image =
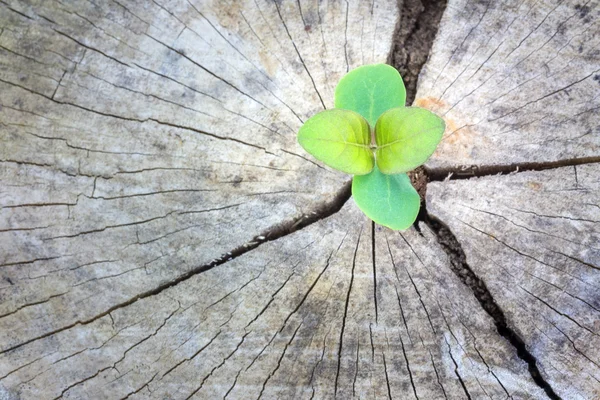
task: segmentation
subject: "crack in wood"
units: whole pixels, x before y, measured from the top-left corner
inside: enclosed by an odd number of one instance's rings
[[[353,379],[352,388],[353,397],[356,397],[356,381],[358,376],[359,364],[360,343],[360,337],[357,333],[357,347],[354,370],[354,375]]]
[[[32,90],[26,87],[13,82],[7,81],[0,79],[0,82],[17,87],[28,92],[42,97],[58,104],[70,106],[89,112],[100,115],[121,120],[140,123],[151,122],[162,125],[193,132],[220,140],[236,142],[240,144],[259,149],[268,154],[275,156],[275,154],[269,152],[266,148],[231,137],[222,136],[195,128],[190,126],[186,126],[159,120],[155,118],[150,118],[142,119],[134,117],[129,117],[105,112],[82,106],[78,104],[58,100],[44,94]],[[50,165],[39,165],[42,166],[52,166]],[[19,163],[19,161],[13,161]]]
[[[215,336],[211,338],[208,342],[195,352],[191,357],[182,359],[182,360],[177,363],[163,374],[162,375],[160,379],[161,380],[167,375],[169,374],[178,367],[185,362],[191,361],[210,345],[219,337],[222,332],[220,329]]]
[[[428,350],[433,368],[436,376],[437,382],[441,389],[444,395],[445,399],[448,399],[448,397],[443,385],[440,379],[440,375],[439,374],[433,358],[433,354],[432,354],[430,349],[428,349]]]
[[[487,362],[481,353],[477,345],[477,338],[472,332],[470,328],[461,320],[460,322],[463,327],[468,331],[471,336],[473,340],[473,347],[481,360],[486,367],[489,374],[492,375],[504,391],[506,394],[508,399],[513,399],[512,395],[511,395]]]
[[[378,310],[377,287],[377,271],[376,267],[375,236],[375,222],[371,221],[371,235],[372,255],[373,277],[373,296],[374,300],[375,318],[375,323],[378,324]]]
[[[413,375],[411,370],[410,365],[402,337],[403,336],[399,335],[402,353],[404,357],[407,370],[411,385],[414,395],[417,400],[419,399],[415,385]],[[384,365],[385,363],[385,355],[384,357]],[[389,392],[389,388],[388,386],[388,390]],[[387,376],[387,371],[386,374]],[[389,387],[389,382],[388,385]],[[391,399],[391,394],[390,397]]]
[[[423,205],[419,219],[423,222],[435,233],[438,242],[448,256],[451,269],[460,280],[472,291],[474,296],[494,321],[498,333],[507,340],[516,349],[518,357],[527,364],[529,373],[536,384],[543,389],[548,397],[553,400],[561,399],[541,374],[538,368],[536,359],[529,351],[524,341],[508,324],[503,311],[498,305],[488,289],[484,281],[476,275],[467,262],[465,253],[456,237],[447,225],[437,218],[429,214]],[[469,396],[460,376],[459,378],[467,396]]]
[[[270,373],[267,377],[263,384],[257,400],[261,399],[267,384],[269,381],[275,374],[279,370],[282,361],[286,354],[288,349],[292,342],[295,338],[300,328],[304,324],[304,319],[298,326],[292,335],[289,341],[287,342],[281,355],[278,359],[275,367]]]
[[[446,337],[444,335],[444,338],[448,348],[448,353],[454,365],[454,372],[459,381],[462,388],[464,392],[468,399],[469,400],[471,400],[471,397],[461,376],[458,371],[458,365],[452,353],[450,344],[449,343]]]
[[[209,263],[191,269],[174,279],[164,283],[152,289],[137,295],[121,303],[114,305],[107,310],[88,319],[78,321],[17,344],[0,351],[0,355],[10,352],[35,341],[46,338],[79,325],[87,325],[107,315],[116,310],[133,304],[142,299],[157,295],[165,290],[188,280],[194,276],[212,269],[257,248],[264,243],[281,238],[337,213],[351,196],[351,181],[348,181],[333,199],[332,201],[322,204],[309,214],[284,222],[269,229],[249,242],[234,249]]]
[[[394,34],[395,40],[387,62],[392,65],[400,72],[406,87],[406,104],[412,104],[415,98],[419,73],[427,60],[435,37],[438,31],[440,19],[447,5],[447,0],[404,0],[402,3],[401,18]]]
[[[568,166],[574,166],[588,164],[600,163],[600,156],[593,156],[591,157],[584,157],[542,162],[528,162],[514,163],[503,165],[468,165],[429,169],[425,166],[425,171],[428,177],[428,181],[439,181],[465,179],[495,175],[503,175],[529,171],[541,171],[551,169],[555,169]]]
[[[202,380],[198,388],[193,391],[185,400],[192,398],[195,394],[201,390],[205,382],[212,376],[214,372],[225,364],[237,351],[243,343],[245,339],[252,331],[250,331],[245,333],[242,337],[240,342],[238,342],[234,350],[227,356],[223,359],[221,363],[214,367],[212,369]],[[239,371],[238,374],[239,377]]]
[[[386,380],[387,392],[389,400],[392,400],[393,398],[391,393],[391,389],[389,379],[387,368],[386,357],[385,359],[385,354],[386,353],[382,352],[383,363],[385,376]],[[411,384],[412,382],[412,377],[411,379]],[[414,384],[413,387],[414,389]]]
[[[348,290],[346,295],[344,312],[340,332],[339,345],[337,357],[337,368],[334,387],[334,397],[337,397],[338,386],[340,371],[342,355],[343,345],[343,340],[348,312],[349,305],[351,293],[353,285],[355,275],[356,257],[358,250],[362,233],[362,228],[360,233],[359,233],[353,257],[350,280]]]

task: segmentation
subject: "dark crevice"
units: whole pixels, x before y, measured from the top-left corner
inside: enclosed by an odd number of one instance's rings
[[[503,165],[484,165],[480,166],[476,165],[448,167],[447,168],[425,169],[429,181],[436,181],[464,179],[469,179],[475,177],[479,177],[495,175],[503,175],[527,171],[540,171],[570,166],[574,166],[588,164],[600,163],[600,156],[587,157],[574,158],[555,161],[539,162],[529,162],[515,163]]]
[[[204,265],[198,266],[181,275],[150,290],[142,293],[124,302],[115,305],[103,312],[88,319],[75,322],[5,349],[0,352],[2,354],[12,351],[35,341],[51,336],[79,325],[85,325],[93,322],[120,308],[126,307],[142,299],[156,295],[191,278],[196,275],[203,273],[257,248],[264,243],[282,238],[336,213],[341,209],[351,196],[351,181],[347,181],[331,201],[318,206],[310,213],[282,223],[272,227],[249,242],[232,250]]]
[[[406,104],[412,104],[416,96],[416,92],[419,75],[429,56],[433,42],[438,31],[440,21],[447,4],[447,0],[399,0],[400,16],[394,35],[394,41],[387,62],[399,71],[403,79],[406,90]],[[422,199],[425,199],[426,187],[428,180],[428,174],[424,167],[420,167],[408,173],[412,183]]]
[[[373,276],[374,287],[373,290],[374,303],[375,313],[376,325],[378,322],[378,310],[377,287],[377,272],[376,268],[375,237],[375,222],[371,221],[371,238],[372,254]]]
[[[337,356],[337,368],[334,386],[334,397],[337,398],[338,385],[341,365],[343,345],[343,341],[346,323],[346,321],[348,314],[348,310],[350,303],[350,298],[354,280],[356,263],[356,258],[358,251],[362,234],[362,229],[358,236],[358,237],[353,257],[350,280],[348,289],[345,301],[345,305],[341,328],[340,333],[339,344]]]
[[[392,50],[388,59],[388,63],[398,69],[403,79],[406,89],[406,103],[411,105],[415,98],[418,77],[424,64],[427,60],[435,37],[438,31],[439,23],[447,4],[447,0],[403,0],[400,9],[401,17],[395,33]]]
[[[600,163],[600,157],[582,157],[555,161],[541,162],[515,163],[503,165],[481,165],[459,166],[434,169],[429,169],[423,166],[408,172],[411,182],[421,197],[421,208],[413,226],[420,233],[419,222],[427,222],[426,200],[427,182],[437,182],[451,180],[459,180],[490,176],[507,175],[529,171],[541,171],[571,166],[583,165]]]
[[[437,218],[428,213],[426,207],[422,206],[418,219],[426,224],[435,234],[438,242],[447,255],[450,262],[450,267],[457,277],[470,289],[482,307],[493,319],[499,334],[510,342],[517,352],[518,357],[522,359],[528,366],[529,373],[536,384],[543,389],[549,398],[555,400],[560,398],[541,374],[538,368],[536,359],[529,351],[524,341],[508,324],[503,311],[497,304],[483,280],[478,277],[467,263],[466,256],[460,243],[447,225]]]

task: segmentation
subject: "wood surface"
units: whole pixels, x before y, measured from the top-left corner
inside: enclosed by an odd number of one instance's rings
[[[597,0],[583,1],[524,1],[520,0],[494,1],[450,0],[428,60],[421,73],[415,104],[434,110],[445,117],[447,124],[445,136],[436,153],[426,165],[432,169],[445,169],[465,165],[504,165],[514,163],[536,163],[586,158],[598,158],[600,154],[600,139],[597,114],[600,107],[600,26],[600,4]]]
[[[600,165],[594,164],[566,167],[547,171],[525,172],[511,175],[430,184],[428,190],[429,212],[447,223],[462,245],[469,264],[476,274],[483,279],[494,298],[505,314],[509,325],[513,326],[537,360],[540,371],[552,385],[553,389],[564,399],[592,399],[600,397],[600,317],[600,228]]]
[[[426,210],[456,234],[472,273],[483,281],[511,329],[524,343],[521,349],[500,329],[467,278],[461,277],[438,232],[425,222],[400,234],[372,224],[348,197],[349,177],[317,163],[297,145],[296,132],[307,118],[332,105],[335,85],[349,69],[387,60],[403,6],[393,1],[208,1],[192,0],[30,1],[0,0],[0,399],[215,399],[299,398],[492,399],[600,398],[600,305],[596,289],[600,275],[600,168],[600,95],[599,1],[449,1],[419,83],[416,104],[443,114],[448,126],[444,141],[426,168],[458,174],[462,165],[489,167],[534,163],[540,171],[428,184]],[[541,376],[537,378],[523,352],[530,354]]]
[[[295,3],[205,3],[160,4],[160,3],[80,2],[51,2],[2,4],[2,71],[0,77],[2,96],[2,217],[0,251],[5,283],[2,298],[2,350],[96,317],[245,244],[283,222],[296,220],[331,201],[349,177],[309,161],[294,137],[303,120],[323,109],[320,97],[332,107],[333,86],[349,67],[386,59],[395,22],[395,4],[386,2],[363,8],[337,3],[298,10]],[[366,18],[363,40],[348,43],[336,34],[320,32],[327,19],[341,25]],[[346,49],[353,64],[325,54]],[[375,40],[372,19],[379,22],[378,34],[387,36],[387,44]]]

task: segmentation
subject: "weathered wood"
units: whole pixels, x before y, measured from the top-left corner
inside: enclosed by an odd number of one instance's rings
[[[264,244],[253,251],[85,325],[79,325],[2,355],[2,385],[25,398],[125,398],[264,398],[333,398],[336,392],[339,398],[465,398],[467,391],[473,398],[513,396],[523,398],[540,394],[515,350],[497,334],[492,319],[481,309],[472,294],[449,269],[448,262],[431,232],[424,226],[423,237],[413,229],[401,234],[377,227],[373,250],[372,225],[351,201],[338,214],[284,238]]]
[[[5,350],[79,322],[89,321],[110,309],[229,252],[283,222],[295,220],[331,201],[349,177],[322,167],[305,158],[294,137],[303,120],[333,102],[333,85],[349,68],[386,59],[397,13],[394,1],[368,3],[220,2],[71,2],[47,1],[31,4],[15,1],[0,4],[1,172],[0,263],[2,267],[0,349]]]
[[[600,1],[486,1],[456,0],[449,2],[428,61],[421,74],[415,104],[432,109],[445,117],[447,124],[445,136],[437,151],[427,164],[430,169],[443,169],[463,165],[498,165],[555,161],[600,156],[600,138],[598,134],[600,101],[600,55],[597,48],[600,43],[600,27],[597,22],[600,15]]]
[[[429,171],[461,173],[459,166],[474,165],[481,171],[494,171],[494,166],[520,165],[539,168],[600,161],[599,109],[600,59],[598,52],[600,2],[596,1],[582,3],[576,1],[476,2],[450,1],[442,20],[430,57],[420,76],[416,104],[433,109],[444,116],[448,125],[443,141],[427,164]],[[468,264],[478,278],[482,279],[505,316],[507,326],[523,339],[526,349],[534,357],[542,377],[557,395],[565,399],[588,399],[600,397],[599,306],[597,293],[600,236],[596,227],[600,217],[599,167],[595,164],[569,167],[559,170],[428,184],[427,197],[428,212],[449,226],[464,250]]]
[[[399,234],[372,225],[350,200],[338,213],[289,235],[281,232],[338,200],[349,177],[319,165],[302,152],[294,136],[304,120],[333,103],[334,84],[350,68],[387,59],[398,12],[394,1],[109,1],[5,1],[0,6],[0,399],[91,398],[547,398],[513,345],[497,332],[496,323],[451,269],[451,263],[428,227]],[[598,156],[597,82],[598,2],[525,3],[452,0],[445,12],[433,52],[420,81],[417,103],[445,114],[449,128],[444,143],[427,166],[435,170],[465,164],[488,165],[556,161]],[[454,229],[474,272],[481,277],[538,364],[544,379],[565,399],[599,397],[598,304],[599,171],[597,166],[580,166],[554,171],[432,184],[428,194],[429,211]],[[250,248],[276,232],[280,237],[228,261],[227,253],[251,243]],[[218,266],[211,262],[225,254]]]
[[[525,172],[512,175],[429,184],[428,193],[429,212],[446,223],[454,233],[464,249],[468,263],[477,276],[483,279],[495,300],[504,311],[508,322],[521,336],[530,352],[536,357],[540,371],[556,393],[565,399],[592,399],[600,397],[600,299],[599,295],[600,279],[600,165],[594,164],[537,172]]]

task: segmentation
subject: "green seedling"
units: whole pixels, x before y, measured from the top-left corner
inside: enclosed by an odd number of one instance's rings
[[[434,152],[442,137],[445,127],[444,120],[428,110],[416,107],[405,107],[406,95],[405,86],[399,73],[393,67],[383,64],[361,66],[346,74],[340,81],[335,91],[335,109],[323,111],[308,119],[298,133],[298,141],[305,150],[330,167],[355,176],[352,182],[352,194],[356,203],[365,214],[376,223],[397,230],[405,230],[413,224],[419,211],[420,198],[406,173],[423,164]]]

